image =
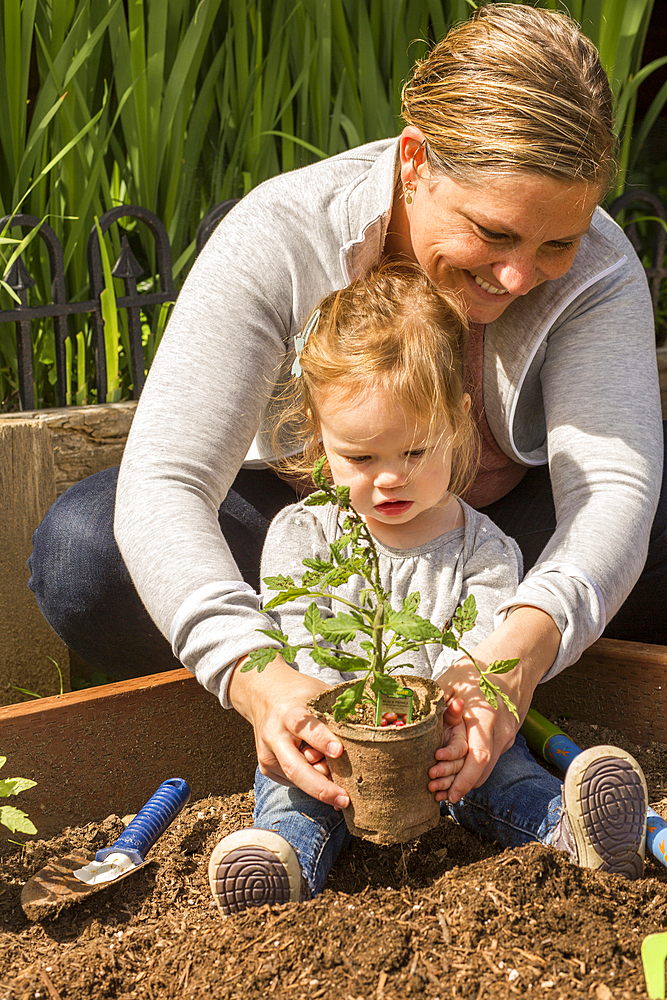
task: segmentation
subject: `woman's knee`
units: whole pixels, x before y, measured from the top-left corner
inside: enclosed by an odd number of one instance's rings
[[[33,550],[28,562],[31,572],[28,584],[40,603],[53,599],[71,601],[73,593],[111,575],[127,573],[116,545],[113,533],[113,521],[118,467],[91,476],[72,486],[52,505],[33,534]]]

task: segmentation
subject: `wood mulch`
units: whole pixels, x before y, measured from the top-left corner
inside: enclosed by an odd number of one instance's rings
[[[113,841],[123,829],[118,816],[21,847],[5,845],[0,858],[0,1000],[103,1000],[107,998],[261,1000],[397,1000],[409,997],[491,1000],[518,997],[608,1000],[647,997],[639,949],[644,936],[667,927],[667,869],[650,858],[644,878],[636,883],[576,868],[560,853],[537,845],[504,851],[447,821],[413,844],[387,848],[356,841],[337,863],[322,894],[311,902],[272,908],[265,906],[223,920],[213,905],[207,883],[207,861],[212,848],[223,835],[251,823],[252,793],[192,802],[151,851],[152,863],[134,876],[40,922],[30,924],[20,908],[21,885],[49,861],[78,848],[91,853]],[[623,746],[637,757],[646,773],[652,804],[667,817],[667,747],[657,744],[639,748],[611,731],[560,721],[580,747],[609,743]]]

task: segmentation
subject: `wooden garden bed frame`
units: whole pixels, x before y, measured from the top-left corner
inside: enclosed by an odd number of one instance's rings
[[[252,728],[233,711],[223,711],[216,699],[201,688],[185,668],[109,685],[0,708],[0,750],[8,759],[3,776],[29,776],[38,783],[16,801],[33,819],[42,838],[58,833],[67,826],[102,820],[110,814],[135,813],[164,779],[177,776],[187,779],[194,799],[245,791],[251,788],[256,763]],[[667,744],[667,647],[601,639],[572,667],[537,690],[533,705],[545,715],[562,715],[610,726],[642,745],[654,741]]]

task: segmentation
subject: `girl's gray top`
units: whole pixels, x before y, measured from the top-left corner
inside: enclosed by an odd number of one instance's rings
[[[314,305],[326,294],[365,274],[380,261],[397,179],[398,139],[376,142],[265,182],[242,199],[213,234],[186,280],[143,390],[124,455],[117,493],[115,537],[143,602],[185,666],[226,705],[226,685],[232,663],[264,641],[254,630],[268,625],[257,595],[243,582],[218,527],[217,511],[248,451],[251,464],[270,457],[269,429],[274,385],[288,375],[293,359],[293,341]],[[660,487],[663,447],[652,310],[644,271],[621,229],[599,209],[568,273],[514,301],[485,331],[483,387],[486,418],[499,445],[508,455],[528,466],[549,462],[558,524],[539,561],[500,609],[528,603],[551,614],[562,635],[558,656],[546,679],[577,660],[621,605],[642,570]]]
[[[464,644],[470,650],[492,631],[496,622],[496,610],[504,600],[513,597],[522,575],[522,558],[518,546],[487,517],[460,501],[464,513],[465,525],[416,548],[397,550],[376,541],[382,587],[391,592],[391,607],[398,612],[405,598],[416,590],[421,598],[418,613],[441,628],[450,620],[459,604],[471,593],[475,596],[478,612],[475,627],[465,635]],[[299,582],[304,572],[302,558],[329,558],[329,544],[341,535],[345,514],[333,506],[309,507],[301,503],[283,509],[271,523],[262,556],[262,578],[284,574]],[[302,597],[271,611],[271,616],[293,644],[311,644],[312,637],[304,625],[304,613],[313,600],[324,619],[348,608],[329,597]],[[400,672],[435,678],[463,654],[440,644],[434,644],[406,654],[395,662],[408,667]],[[296,659],[296,668],[332,685],[363,676],[354,672],[343,673],[316,665],[307,650],[301,650]],[[361,590],[367,585],[360,576],[354,576],[335,590],[338,596],[359,604]],[[344,650],[366,657],[365,653],[356,640],[341,645]],[[264,584],[261,590],[269,600],[273,594]]]

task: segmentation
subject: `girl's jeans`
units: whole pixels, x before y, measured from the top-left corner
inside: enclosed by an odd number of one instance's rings
[[[533,759],[522,736],[518,735],[513,746],[500,757],[491,775],[481,787],[473,790],[455,805],[441,803],[442,815],[449,813],[463,826],[508,848],[537,841],[551,846],[561,815],[561,782],[550,774]],[[343,848],[352,840],[342,813],[296,789],[277,784],[257,771],[255,781],[255,801],[254,826],[277,832],[294,847],[312,895],[319,893],[332,866]]]

